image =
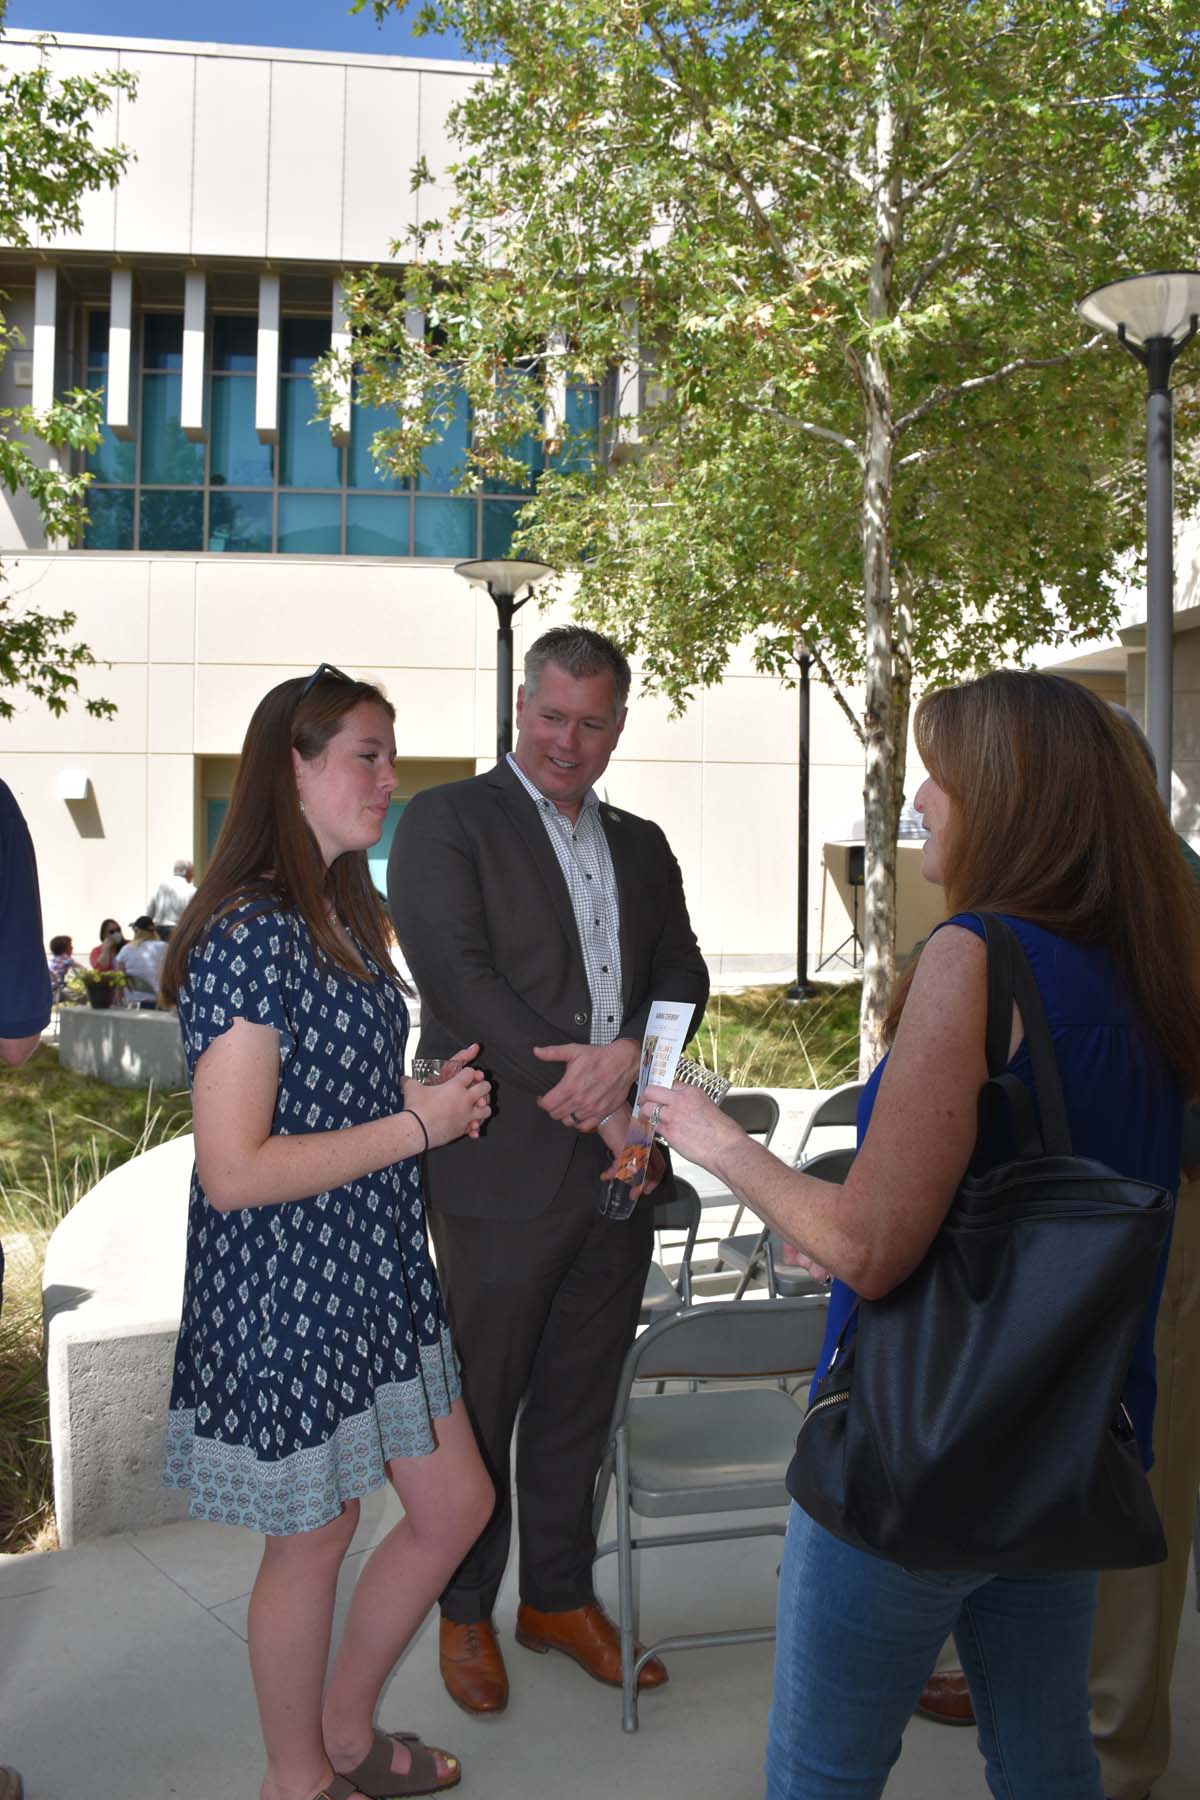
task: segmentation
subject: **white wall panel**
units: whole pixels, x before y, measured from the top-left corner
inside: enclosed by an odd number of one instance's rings
[[[191,226],[192,254],[259,257],[265,253],[267,236],[268,132],[270,113],[271,63],[228,56],[196,59],[195,174]]]
[[[192,208],[195,57],[141,52],[123,55],[121,64],[139,76],[139,92],[132,102],[123,96],[118,120],[120,138],[136,154],[117,190],[116,246],[123,251],[181,255],[189,252]]]
[[[172,870],[175,860],[194,856],[201,846],[196,841],[194,759],[189,755],[158,754],[147,758],[147,799],[141,886],[145,897],[138,905],[143,905],[160,883]]]
[[[278,666],[282,680],[294,664],[306,665],[305,673],[325,659],[372,677],[381,669],[399,664],[421,669],[473,667],[473,607],[466,585],[444,568],[427,569],[413,564],[342,564],[280,557],[277,561],[200,561],[196,566],[201,661],[224,662],[234,641],[245,660],[263,665],[263,691],[270,685],[269,672]]]
[[[182,664],[164,664],[152,669],[149,687],[148,710],[148,747],[151,753],[169,752],[190,755],[193,746],[194,680],[192,667]]]
[[[343,231],[341,253],[348,261],[388,261],[390,240],[402,238],[407,227],[416,222],[417,209],[409,178],[418,153],[419,74],[413,70],[375,70],[356,66],[347,68]]]
[[[334,261],[340,257],[345,89],[345,68],[337,64],[311,64],[280,61],[272,65],[270,150],[267,256]]]
[[[81,225],[79,232],[65,232],[48,236],[44,241],[47,248],[68,248],[87,247],[112,248],[114,244],[116,195],[110,187],[82,196],[80,207]],[[81,76],[91,79],[118,68],[122,60],[117,52],[92,51],[61,46],[53,54],[55,72],[64,76]],[[121,138],[121,108],[128,105],[127,96],[116,94],[107,112],[93,122],[92,137],[97,146],[106,149],[114,148]]]
[[[152,663],[183,663],[187,665],[190,680],[195,638],[195,593],[197,564],[189,560],[164,559],[145,563],[149,576],[149,653]]]

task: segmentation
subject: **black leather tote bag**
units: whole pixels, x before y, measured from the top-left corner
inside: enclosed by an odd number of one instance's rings
[[[980,1143],[994,1106],[1007,1107],[1017,1149],[1011,1162],[966,1178],[919,1268],[882,1300],[858,1303],[856,1332],[840,1348],[804,1419],[786,1484],[799,1505],[834,1536],[893,1561],[929,1570],[1016,1573],[1143,1566],[1165,1560],[1165,1540],[1121,1395],[1174,1204],[1170,1193],[1073,1154],[1063,1096],[1044,1008],[1025,954],[1011,930],[995,915],[982,915],[988,946],[988,1081],[980,1092]],[[1037,1115],[1021,1080],[1005,1073],[1013,997],[1021,1012],[1036,1083]]]

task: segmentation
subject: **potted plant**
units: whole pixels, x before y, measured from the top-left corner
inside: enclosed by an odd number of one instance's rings
[[[92,1007],[99,1009],[110,1008],[117,991],[124,987],[126,979],[121,969],[103,970],[88,967],[75,969],[68,975],[63,988],[76,999],[85,998]]]

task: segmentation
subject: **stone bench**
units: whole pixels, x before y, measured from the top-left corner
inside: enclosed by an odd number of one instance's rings
[[[43,1280],[55,1508],[60,1544],[65,1548],[89,1538],[173,1522],[187,1516],[187,1496],[161,1486],[162,1447],[175,1344],[180,1318],[193,1141],[189,1134],[138,1156],[109,1174],[77,1204],[56,1229],[47,1248]]]
[[[180,1091],[188,1085],[179,1019],[174,1011],[148,1011],[119,1007],[96,1009],[89,1006],[63,1006],[59,1012],[59,1053],[61,1066],[119,1087],[154,1088],[160,1093]]]

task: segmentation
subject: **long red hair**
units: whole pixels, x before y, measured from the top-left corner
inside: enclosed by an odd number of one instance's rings
[[[1106,703],[1080,684],[1055,674],[998,670],[972,682],[926,694],[914,712],[914,734],[922,762],[954,806],[945,851],[944,883],[950,912],[990,910],[1029,920],[1069,939],[1101,944],[1110,951],[1136,1012],[1191,1095],[1200,1093],[1200,891],[1186,865],[1144,751],[1131,729]],[[911,979],[911,964],[897,987],[887,1025],[893,1032]]]
[[[363,975],[331,918],[332,908],[388,977],[405,986],[391,969],[390,946],[394,935],[384,906],[371,880],[365,851],[346,851],[327,867],[301,810],[292,757],[293,749],[308,762],[317,759],[340,729],[346,715],[364,701],[380,707],[394,720],[394,708],[376,685],[325,673],[306,690],[305,678],[292,678],[271,689],[256,708],[247,731],[227,813],[210,864],[171,939],[160,982],[163,1001],[173,1004],[184,979],[188,954],[214,923],[248,900],[261,900],[264,909],[296,909],[319,952],[353,978]]]

